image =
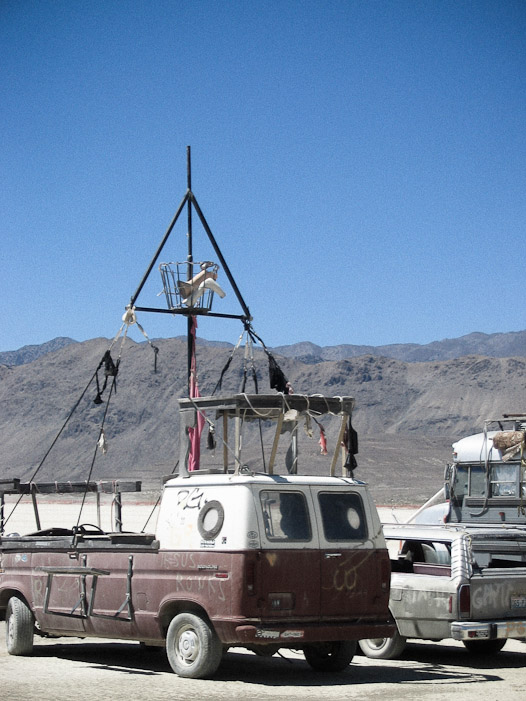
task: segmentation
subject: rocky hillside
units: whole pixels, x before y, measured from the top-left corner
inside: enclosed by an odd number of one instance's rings
[[[158,370],[155,374],[152,348],[127,340],[122,356],[116,392],[112,397],[104,427],[109,449],[105,456],[95,448],[106,403],[95,405],[96,386],[93,375],[108,345],[107,339],[96,339],[82,343],[72,343],[25,365],[0,367],[0,426],[2,449],[0,456],[0,478],[29,478],[36,470],[77,402],[78,406],[40,470],[37,480],[86,479],[93,464],[93,479],[124,477],[143,480],[149,485],[159,486],[163,475],[171,473],[178,456],[178,420],[177,397],[186,394],[186,344],[180,339],[159,340]],[[502,413],[526,411],[526,357],[491,358],[472,355],[445,361],[410,363],[391,358],[364,355],[356,358],[307,363],[291,358],[277,357],[295,392],[353,396],[357,399],[354,423],[360,438],[357,477],[369,482],[378,503],[421,503],[441,487],[443,467],[449,458],[451,442],[467,433],[480,430],[484,419],[501,417]],[[198,348],[199,381],[202,395],[212,392],[232,349],[205,345]],[[225,377],[222,393],[239,392],[242,375],[242,352],[238,353]],[[268,392],[268,365],[261,351],[256,358],[261,392]],[[318,455],[315,438],[311,471],[320,472],[327,470],[327,459]],[[247,441],[247,462],[257,461],[256,445]],[[328,442],[337,438],[329,431]]]

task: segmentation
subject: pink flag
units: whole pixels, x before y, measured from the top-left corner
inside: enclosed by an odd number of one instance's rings
[[[200,465],[200,444],[201,436],[205,421],[204,417],[201,412],[197,412],[197,418],[196,427],[188,429],[190,440],[190,449],[188,461],[188,471],[198,470]],[[192,325],[191,333],[192,353],[189,389],[191,398],[196,398],[201,396],[199,390],[196,371],[196,353],[195,355],[197,321],[196,317],[191,317]]]

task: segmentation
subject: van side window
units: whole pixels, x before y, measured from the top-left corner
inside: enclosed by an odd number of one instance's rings
[[[361,498],[358,494],[349,492],[327,492],[317,494],[321,512],[324,534],[327,541],[334,541],[364,540],[367,536],[366,519]]]
[[[429,541],[409,540],[404,541],[398,540],[388,541],[388,547],[390,554],[392,571],[439,576],[450,576],[451,570],[451,543]],[[398,550],[398,557],[396,554],[395,545]]]
[[[260,497],[265,525],[266,536],[269,540],[280,541],[309,541],[311,537],[311,528],[305,496],[300,492],[269,490],[261,490]]]

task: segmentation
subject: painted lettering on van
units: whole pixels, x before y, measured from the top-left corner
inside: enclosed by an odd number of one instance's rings
[[[216,601],[226,601],[226,597],[223,588],[223,581],[204,576],[192,577],[186,576],[182,573],[178,573],[175,579],[177,592],[183,592],[189,594],[197,594],[206,595]]]
[[[33,580],[33,595],[35,604],[38,605],[42,603],[44,598],[44,590],[45,592],[44,583],[44,578],[36,578],[36,576]]]
[[[334,572],[333,579],[333,586],[335,590],[339,592],[344,590],[347,591],[351,591],[356,588],[357,580],[357,572],[356,567],[346,567],[344,562],[342,565],[337,567]]]
[[[190,509],[201,509],[207,501],[205,497],[204,491],[198,488],[194,488],[188,489],[179,490],[177,494],[177,505],[181,510]]]
[[[176,569],[180,568],[191,569],[197,569],[197,567],[193,553],[188,553],[184,552],[180,553],[174,552],[170,552],[162,554],[162,569]]]

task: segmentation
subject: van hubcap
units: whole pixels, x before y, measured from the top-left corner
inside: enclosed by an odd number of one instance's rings
[[[186,629],[181,634],[179,638],[178,651],[180,658],[187,663],[193,662],[196,658],[199,652],[199,641],[194,629]]]

